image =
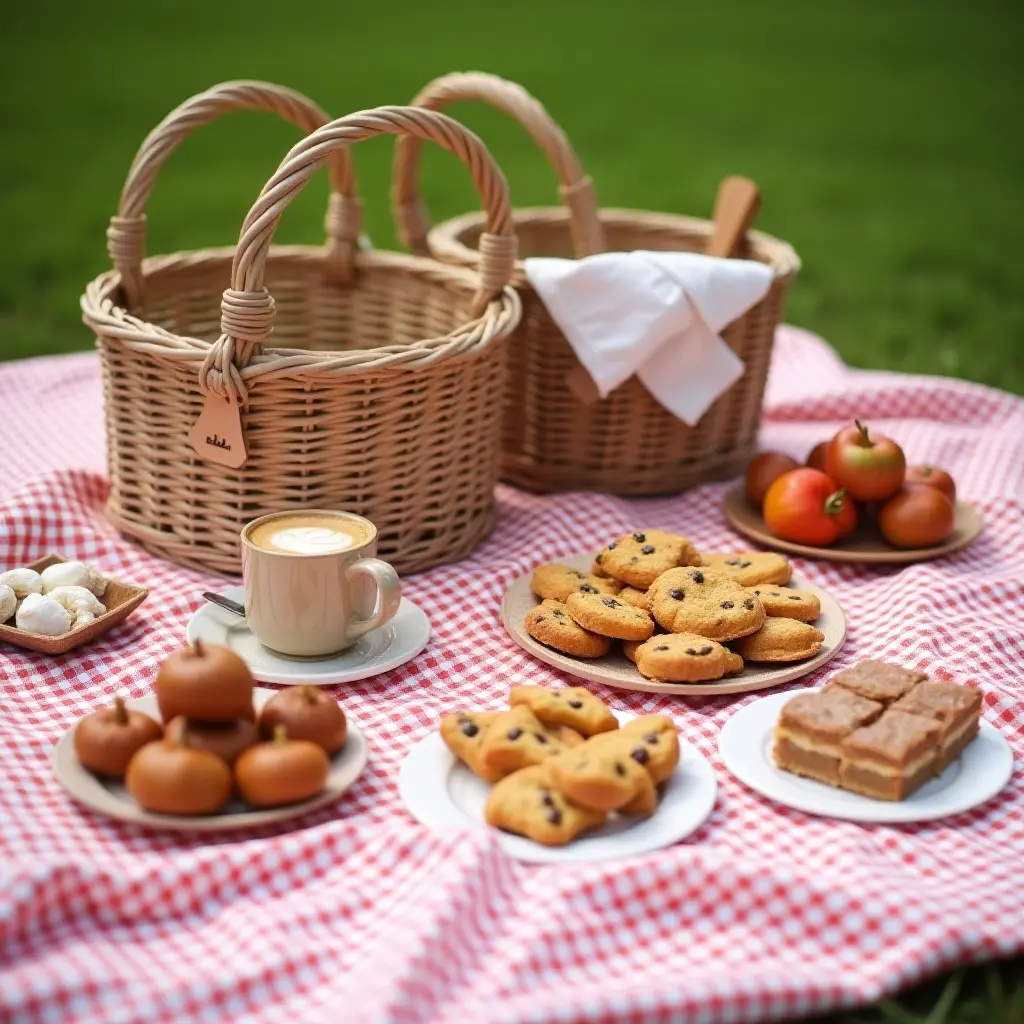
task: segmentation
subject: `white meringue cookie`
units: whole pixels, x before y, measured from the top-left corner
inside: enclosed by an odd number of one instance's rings
[[[99,572],[78,561],[69,561],[50,566],[41,573],[42,594],[47,594],[58,587],[69,586],[84,587],[98,597],[105,592],[107,581]]]
[[[55,601],[69,612],[72,617],[72,629],[94,620],[96,616],[101,615],[107,610],[91,591],[81,586],[59,586],[50,591],[46,596]]]
[[[59,603],[48,596],[44,596],[38,593],[30,593],[21,604],[16,614],[16,626],[28,632],[49,636],[59,636],[71,630],[72,618],[71,613]]]
[[[40,594],[42,589],[40,574],[28,568],[16,568],[0,574],[0,584],[4,584],[10,587],[18,599],[22,599],[31,594]]]
[[[86,587],[89,577],[89,570],[82,562],[72,561],[54,564],[43,570],[40,576],[42,593],[46,594],[58,587],[67,586]]]
[[[86,586],[96,597],[103,597],[107,588],[108,580],[104,575],[94,568],[88,568],[89,576],[89,581]]]
[[[15,615],[17,609],[18,601],[13,589],[8,584],[0,584],[0,624],[5,623]]]

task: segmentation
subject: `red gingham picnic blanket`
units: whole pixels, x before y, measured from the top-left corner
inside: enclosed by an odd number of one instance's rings
[[[206,837],[135,830],[82,809],[65,796],[50,774],[49,749],[78,716],[109,703],[114,694],[144,695],[159,660],[181,643],[202,589],[226,582],[159,561],[117,534],[102,514],[106,492],[99,367],[93,353],[0,366],[0,567],[23,564],[56,550],[151,587],[151,597],[121,628],[89,647],[54,660],[0,648],[0,1019],[17,1021],[315,1021],[332,1022],[750,1021],[798,1016],[871,1001],[945,967],[1024,950],[1024,785],[1020,771],[999,797],[972,812],[926,826],[868,827],[806,816],[755,796],[727,774],[717,756],[717,731],[749,697],[675,698],[596,688],[616,708],[668,714],[715,765],[721,789],[708,824],[682,844],[619,863],[531,866],[506,858],[486,829],[439,835],[415,823],[399,800],[396,783],[402,755],[452,707],[500,707],[511,684],[569,682],[516,647],[499,624],[499,601],[508,584],[539,561],[598,546],[610,536],[650,524],[686,533],[702,551],[745,546],[720,515],[721,484],[666,499],[630,501],[599,495],[533,496],[503,487],[499,526],[471,558],[406,580],[406,592],[431,616],[433,641],[414,662],[380,677],[333,690],[371,741],[369,770],[340,802],[282,828]],[[833,666],[795,686],[810,684],[863,657],[888,658],[985,689],[984,715],[1024,755],[1024,399],[955,380],[849,370],[819,338],[783,327],[776,344],[762,442],[800,456],[856,414],[900,441],[911,459],[946,466],[985,517],[985,532],[969,550],[936,563],[875,568],[796,560],[797,570],[836,594],[850,619],[847,645]]]

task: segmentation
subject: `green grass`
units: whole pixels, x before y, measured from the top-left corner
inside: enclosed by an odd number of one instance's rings
[[[851,5],[810,0],[686,2],[682,0],[522,0],[514,4],[379,2],[250,3],[246,8],[206,1],[57,3],[5,9],[0,172],[0,353],[12,357],[83,348],[90,342],[77,317],[77,299],[84,282],[105,266],[103,231],[135,148],[155,121],[187,95],[226,77],[264,77],[303,89],[337,115],[381,102],[403,102],[436,73],[479,66],[520,80],[537,93],[569,132],[605,203],[705,214],[721,177],[738,171],[756,178],[765,194],[760,226],[792,242],[805,262],[788,308],[789,319],[824,334],[852,364],[964,376],[1024,393],[1024,276],[1018,252],[1022,218],[1024,92],[1019,56],[1024,44],[1024,9],[1016,3],[933,0],[861,0]],[[296,135],[272,119],[252,114],[229,119],[196,135],[168,164],[150,206],[150,251],[158,252],[233,241],[247,208]],[[484,135],[505,168],[519,204],[553,202],[553,176],[522,131],[502,116],[465,105],[458,112]],[[379,245],[394,242],[386,201],[390,142],[381,139],[356,150],[372,237]],[[437,217],[453,215],[476,203],[467,177],[447,155],[429,154],[425,190]],[[320,181],[287,212],[281,239],[317,240],[326,185]]]
[[[1024,10],[1019,3],[939,0],[776,0],[631,0],[521,0],[513,4],[395,0],[356,4],[324,0],[240,5],[198,0],[7,4],[2,25],[0,181],[0,357],[14,358],[86,348],[92,340],[78,319],[78,297],[86,281],[105,268],[104,230],[135,149],[155,122],[185,97],[225,78],[263,78],[298,87],[336,114],[409,99],[428,79],[450,70],[485,69],[520,81],[541,97],[571,137],[605,204],[707,215],[720,178],[745,173],[759,182],[765,198],[759,226],[793,243],[805,263],[789,302],[788,319],[823,334],[854,365],[956,375],[1024,393],[1024,272],[1018,249],[1023,222]],[[201,131],[168,162],[149,205],[150,253],[232,243],[250,204],[296,137],[292,128],[246,113]],[[834,1020],[935,1024],[1022,1024],[1022,963],[979,969],[928,983],[900,1000]],[[499,114],[463,105],[455,112],[483,135],[507,173],[518,205],[553,203],[554,177],[522,131]],[[355,149],[370,234],[379,246],[395,243],[388,208],[390,142],[380,139]],[[466,173],[445,155],[429,152],[424,162],[424,192],[438,220],[477,205]],[[282,241],[318,241],[327,185],[320,179],[288,209],[279,236]]]

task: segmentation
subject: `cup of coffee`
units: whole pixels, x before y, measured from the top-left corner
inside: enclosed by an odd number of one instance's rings
[[[367,633],[387,623],[397,612],[401,597],[401,583],[394,567],[376,557],[377,531],[373,523],[357,514],[327,510],[306,510],[274,513],[254,520],[241,533],[246,620],[251,631],[264,646],[273,651],[291,657],[321,657],[342,652]]]

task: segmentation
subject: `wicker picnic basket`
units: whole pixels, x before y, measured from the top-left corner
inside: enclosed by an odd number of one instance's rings
[[[766,263],[775,273],[767,296],[724,330],[723,337],[745,364],[745,373],[691,428],[667,412],[634,376],[601,401],[572,349],[517,264],[512,280],[523,300],[523,317],[510,347],[502,442],[501,479],[528,489],[541,491],[588,490],[630,495],[669,494],[740,471],[755,448],[774,333],[780,320],[785,292],[800,264],[790,245],[752,230],[736,255]],[[412,101],[415,106],[438,110],[456,101],[475,100],[489,103],[518,120],[546,154],[557,174],[563,208],[521,208],[512,212],[521,256],[581,257],[604,251],[659,250],[704,251],[713,227],[709,221],[666,213],[598,208],[594,188],[562,130],[536,99],[518,85],[484,73],[457,73],[434,80]],[[473,212],[432,227],[418,188],[419,144],[409,136],[397,142],[393,193],[402,239],[415,252],[463,267],[478,267],[483,221]]]
[[[503,341],[518,323],[522,305],[508,282],[516,258],[506,181],[479,138],[446,116],[418,108],[380,107],[333,121],[303,96],[271,84],[246,82],[221,85],[182,104],[149,135],[133,163],[107,238],[114,268],[89,284],[81,302],[85,320],[95,332],[102,359],[111,486],[107,512],[117,527],[172,562],[231,573],[239,572],[239,532],[248,521],[271,511],[308,507],[345,509],[369,517],[379,528],[379,554],[405,574],[466,556],[492,528],[500,430],[494,408],[505,375]],[[162,162],[193,128],[241,107],[276,112],[311,133],[289,152],[246,217],[237,247],[143,258],[146,201]],[[351,143],[379,135],[405,133],[441,144],[467,164],[486,210],[482,262],[473,271],[406,254],[360,250],[360,212],[348,152]],[[280,214],[323,164],[330,163],[332,192],[323,247],[270,246]],[[197,419],[209,410],[240,423],[245,462],[237,468],[207,459],[233,458],[223,436],[206,437],[212,448],[200,458]]]

